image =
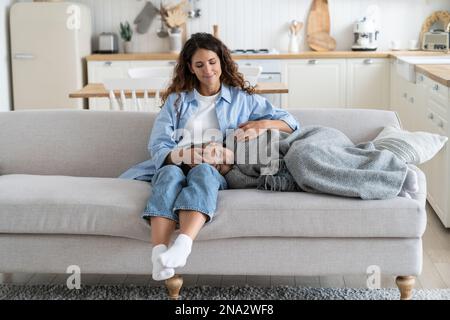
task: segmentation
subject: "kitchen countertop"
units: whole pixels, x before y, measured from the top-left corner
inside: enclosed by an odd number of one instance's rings
[[[238,60],[243,59],[292,59],[337,58],[389,58],[402,55],[432,55],[441,56],[445,54],[439,52],[419,51],[368,51],[364,52],[348,51],[336,51],[324,52],[306,51],[297,54],[290,53],[268,54],[232,55],[234,59]],[[124,54],[94,54],[86,57],[86,61],[119,61],[142,60],[175,60],[178,58],[178,54],[172,53],[166,53],[146,53]]]
[[[330,59],[347,58],[390,58],[400,56],[445,56],[450,55],[441,52],[419,51],[368,51],[364,52],[348,51],[336,51],[324,52],[307,51],[295,54],[291,53],[267,54],[236,55],[232,55],[235,60],[271,59],[317,59],[326,58]],[[116,61],[145,60],[176,60],[179,54],[169,53],[137,53],[135,54],[96,54],[85,57],[87,61]],[[416,71],[423,74],[444,85],[450,87],[450,65],[416,65]]]
[[[450,87],[450,65],[416,65],[415,68],[416,72],[420,73],[445,86]]]

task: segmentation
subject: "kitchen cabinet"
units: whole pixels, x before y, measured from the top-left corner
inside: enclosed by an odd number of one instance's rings
[[[136,61],[88,61],[88,83],[102,83],[106,79],[113,79],[128,78],[128,71],[130,68],[151,67],[171,66],[175,65],[175,61],[169,60],[138,60]],[[89,98],[89,109],[94,110],[110,110],[109,98]]]
[[[285,63],[284,71],[282,77],[282,81],[288,85],[289,93],[285,98],[284,96],[282,105],[286,108],[300,108],[323,107],[344,107],[346,102],[346,59],[300,59],[291,61]]]
[[[390,60],[380,58],[364,59],[353,58],[349,59],[309,59],[289,61],[285,64],[282,81],[288,84],[289,95],[283,98],[283,107],[290,108],[330,107],[337,108],[341,107],[364,108],[389,109],[390,103]]]
[[[428,84],[424,75],[420,74],[416,75],[415,93],[416,101],[416,105],[415,112],[412,113],[412,119],[413,124],[411,130],[414,131],[427,131],[428,129],[427,121],[423,121],[423,119],[427,119],[428,114],[427,109],[427,96]]]
[[[91,83],[98,82],[102,82],[106,79],[123,78],[127,77],[127,71],[131,62],[125,61],[93,61],[88,63],[88,82]],[[89,98],[89,109],[94,110],[109,110],[110,103],[108,98]]]
[[[364,108],[389,109],[390,93],[390,72],[390,64],[389,59],[380,59],[369,58],[365,59],[347,59],[347,101],[346,106],[351,107]]]
[[[391,110],[397,112],[398,115],[403,128],[410,131],[414,131],[418,129],[418,123],[423,122],[418,115],[418,105],[423,104],[423,97],[421,97],[416,85],[416,84],[410,82],[398,75],[394,67],[391,70]]]
[[[432,159],[421,166],[427,178],[427,199],[446,228],[450,228],[450,204],[449,200],[450,184],[450,171],[449,167],[450,163],[448,142],[441,151]],[[448,123],[449,117],[448,110],[450,107],[449,92],[449,88],[435,82],[427,77],[420,75],[417,77],[423,77],[423,80],[419,82],[418,91],[424,92],[425,102],[419,110],[419,114],[424,118],[420,125],[420,129],[425,131],[442,135],[449,137],[449,130]]]
[[[449,137],[450,132],[448,127],[450,103],[449,94],[449,88],[438,83],[420,73],[416,74],[415,84],[398,75],[394,67],[391,70],[391,104],[392,110],[397,112],[402,123],[403,128],[410,131],[424,131]],[[449,167],[450,163],[448,142],[444,147],[434,158],[420,166],[426,176],[427,182],[427,199],[442,222],[445,227],[450,227],[450,203],[448,199],[450,190],[450,171]]]

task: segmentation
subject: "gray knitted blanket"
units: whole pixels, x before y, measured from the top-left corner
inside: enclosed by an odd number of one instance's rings
[[[386,150],[377,150],[371,142],[354,145],[348,137],[337,129],[318,126],[307,126],[289,135],[271,130],[255,139],[247,142],[236,143],[235,147],[236,161],[244,152],[246,160],[256,149],[255,144],[259,148],[258,157],[252,163],[238,161],[225,176],[230,188],[254,188],[279,191],[303,191],[317,193],[324,193],[350,197],[358,197],[364,199],[386,199],[396,197],[402,188],[407,172],[407,164],[399,159],[392,153]],[[268,149],[265,156],[262,150]]]

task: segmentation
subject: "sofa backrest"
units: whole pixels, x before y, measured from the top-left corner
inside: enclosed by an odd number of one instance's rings
[[[28,174],[103,177],[116,177],[133,165],[148,159],[147,144],[156,113],[125,112],[76,110],[40,110],[31,111],[0,112],[0,175],[11,174]],[[355,143],[372,140],[385,125],[400,126],[396,114],[391,111],[347,109],[288,109],[297,118],[302,126],[316,124],[333,127],[342,131]]]

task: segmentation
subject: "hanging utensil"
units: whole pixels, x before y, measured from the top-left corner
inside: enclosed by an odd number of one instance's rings
[[[168,30],[167,30],[164,22],[163,13],[162,1],[160,1],[160,7],[159,14],[160,12],[161,25],[159,29],[157,31],[157,36],[160,38],[165,38],[169,36]]]
[[[197,18],[201,16],[201,9],[197,7],[197,6],[196,2],[200,0],[189,0],[190,5],[191,9],[187,12],[188,16],[188,18],[192,19]]]
[[[190,6],[190,10],[186,13],[188,14],[188,18],[191,18],[189,19],[195,18],[195,2],[193,5],[193,1],[196,1],[194,0],[189,0]]]

